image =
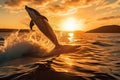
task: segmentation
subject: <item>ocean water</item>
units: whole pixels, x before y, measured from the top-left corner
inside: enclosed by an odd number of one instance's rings
[[[49,53],[54,47],[54,45],[42,34],[38,32],[22,33],[16,32],[14,33],[0,33],[5,39],[4,43],[3,41],[4,47],[2,44],[0,47],[0,80],[120,80],[120,34],[118,33],[113,33],[115,34],[109,33],[80,33],[78,34],[70,32],[68,33],[61,33],[57,34],[58,39],[61,44],[70,45],[80,45],[80,47],[75,51],[64,53],[56,52],[54,56],[49,54]],[[41,57],[44,55],[49,55],[49,57]],[[57,54],[60,53],[60,55],[56,57]],[[52,61],[50,60],[53,59]]]

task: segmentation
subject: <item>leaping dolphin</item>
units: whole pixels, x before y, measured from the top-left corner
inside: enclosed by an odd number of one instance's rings
[[[31,19],[30,26],[31,30],[34,24],[34,22],[42,33],[43,31],[43,34],[53,42],[55,46],[55,47],[50,53],[52,54],[46,55],[43,56],[47,56],[56,55],[56,53],[66,53],[70,52],[77,51],[80,46],[79,45],[75,46],[67,45],[60,45],[54,32],[52,29],[52,28],[48,22],[48,19],[44,16],[39,13],[39,12],[34,9],[27,6],[25,6],[25,8],[28,13]]]
[[[40,31],[44,33],[44,35],[50,39],[55,45],[55,47],[60,47],[60,45],[55,34],[50,25],[48,22],[48,19],[44,16],[39,13],[39,12],[34,9],[27,6],[25,6],[25,8],[29,15],[31,19],[30,24],[30,26],[31,30],[34,25],[34,22],[36,24]]]

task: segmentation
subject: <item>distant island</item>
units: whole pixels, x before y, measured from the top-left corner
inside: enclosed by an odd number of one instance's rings
[[[0,29],[0,32],[13,32],[17,31],[22,32],[30,32],[30,30],[28,29]]]
[[[108,26],[103,26],[98,28],[87,31],[85,32],[88,33],[120,33],[120,26],[118,25],[106,25]]]

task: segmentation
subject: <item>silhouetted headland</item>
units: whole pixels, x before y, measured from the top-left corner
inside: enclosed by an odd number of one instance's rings
[[[85,33],[120,33],[120,26],[118,25],[108,25],[104,26],[94,29],[88,31]]]
[[[13,32],[17,31],[22,32],[30,32],[30,30],[28,29],[0,29],[0,32]]]

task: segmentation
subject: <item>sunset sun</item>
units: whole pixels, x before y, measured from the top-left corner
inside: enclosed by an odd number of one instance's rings
[[[70,17],[71,18],[64,19],[61,24],[61,29],[67,31],[71,31],[82,30],[83,25],[83,21],[81,20],[77,20],[76,18]]]

